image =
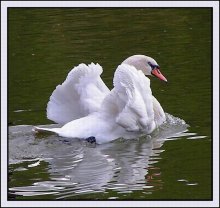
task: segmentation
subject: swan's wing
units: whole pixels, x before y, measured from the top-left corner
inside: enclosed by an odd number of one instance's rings
[[[112,91],[108,94],[104,100],[101,108],[103,112],[115,119],[115,122],[124,128],[128,131],[143,131],[149,133],[155,128],[152,93],[150,87],[150,80],[144,75],[142,71],[138,71],[132,66],[125,64],[121,64],[117,69],[114,76],[114,87]]]
[[[68,75],[66,79],[62,84],[57,86],[50,97],[47,107],[47,118],[57,123],[61,123],[63,124],[73,120],[87,115],[92,112],[94,112],[98,110],[104,98],[109,92],[109,90],[100,77],[102,71],[102,67],[98,64],[91,63],[90,65],[81,64],[71,70]]]
[[[154,117],[154,119],[156,123],[157,126],[160,126],[166,119],[166,117],[163,109],[157,99],[153,96],[152,95],[153,101]]]

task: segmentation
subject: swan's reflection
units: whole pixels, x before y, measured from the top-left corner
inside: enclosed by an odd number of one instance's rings
[[[45,136],[41,138],[37,135],[32,135],[32,142],[23,142],[22,147],[27,149],[35,155],[35,161],[28,165],[27,170],[40,164],[44,161],[48,162],[48,167],[46,171],[49,173],[49,180],[42,179],[37,182],[33,182],[28,186],[11,188],[10,190],[16,194],[28,196],[39,194],[41,195],[51,193],[56,195],[59,199],[80,194],[99,192],[106,192],[109,190],[114,190],[120,193],[130,192],[135,190],[154,191],[162,188],[161,171],[156,165],[160,157],[160,153],[163,151],[161,147],[165,140],[172,137],[183,136],[187,128],[186,124],[178,125],[171,129],[168,125],[162,126],[159,130],[154,132],[151,136],[147,136],[132,140],[126,140],[120,139],[107,144],[97,145],[94,147],[87,143],[79,140],[62,138],[55,135]],[[16,156],[15,150],[19,136],[15,136],[15,131],[10,133],[10,138],[16,137],[16,139],[10,139],[9,150],[10,157],[17,157],[26,158],[21,152]],[[24,132],[24,129],[19,132]],[[28,138],[30,141],[30,134]]]

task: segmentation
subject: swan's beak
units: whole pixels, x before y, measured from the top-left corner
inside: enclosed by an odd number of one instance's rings
[[[167,80],[162,74],[158,68],[154,68],[151,72],[151,74],[163,81],[167,82]]]

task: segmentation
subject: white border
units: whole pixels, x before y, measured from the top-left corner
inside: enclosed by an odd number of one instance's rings
[[[104,207],[108,204],[108,207],[148,207],[146,206],[155,207],[187,207],[191,206],[198,207],[219,207],[219,2],[217,1],[74,1],[9,1],[7,2],[1,2],[1,131],[1,188],[1,206],[8,207],[66,207],[70,206],[85,207]],[[213,178],[213,201],[7,201],[7,156],[7,103],[7,7],[213,7],[213,83],[213,157],[213,165],[214,169]]]
[[[218,203],[217,207],[219,207],[219,2],[215,2],[217,3],[215,7],[213,7],[213,201],[215,201]]]
[[[208,7],[214,7],[218,5],[218,3],[213,1],[10,1],[6,2],[2,2],[2,5],[8,7],[157,7]]]

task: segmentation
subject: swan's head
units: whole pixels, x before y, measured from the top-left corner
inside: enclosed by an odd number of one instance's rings
[[[145,75],[152,75],[166,82],[167,82],[167,80],[162,74],[159,69],[160,69],[159,65],[157,63],[153,58],[143,55],[135,55],[131,56],[122,62],[122,63],[127,64],[134,66],[137,70],[141,70]]]

